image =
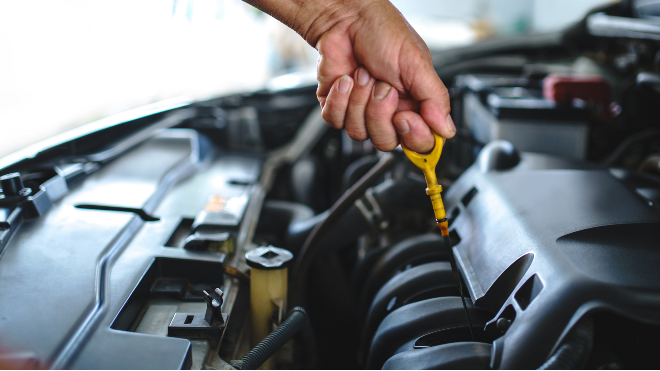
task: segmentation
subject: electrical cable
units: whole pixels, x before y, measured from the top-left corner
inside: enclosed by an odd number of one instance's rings
[[[303,328],[307,320],[307,315],[304,309],[300,307],[294,307],[285,321],[245,355],[241,359],[242,363],[241,370],[256,370],[279,350]]]

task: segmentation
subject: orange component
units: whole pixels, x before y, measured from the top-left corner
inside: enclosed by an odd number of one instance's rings
[[[446,218],[445,219],[443,222],[438,222],[437,224],[440,229],[441,233],[442,236],[445,237],[449,236],[448,227],[448,222]]]

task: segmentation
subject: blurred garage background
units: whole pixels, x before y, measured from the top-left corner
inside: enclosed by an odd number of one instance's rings
[[[0,157],[69,129],[107,116],[150,103],[182,96],[200,98],[233,92],[248,91],[271,84],[286,84],[288,80],[271,78],[293,71],[313,72],[317,53],[296,34],[275,20],[239,0],[33,0],[0,0]],[[544,32],[560,29],[580,19],[588,10],[609,0],[392,0],[433,50],[470,44],[479,40],[523,33]]]

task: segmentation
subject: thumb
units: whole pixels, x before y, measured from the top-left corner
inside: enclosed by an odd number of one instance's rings
[[[440,79],[431,62],[424,58],[418,58],[415,68],[407,69],[409,71],[415,71],[415,75],[410,84],[408,90],[410,94],[420,105],[420,115],[429,127],[439,135],[445,138],[450,138],[455,135],[456,129],[450,115],[450,103],[449,94],[447,89]],[[404,76],[401,80],[405,81],[407,80]]]

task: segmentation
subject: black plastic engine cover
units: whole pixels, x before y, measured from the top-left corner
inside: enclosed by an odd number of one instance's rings
[[[491,345],[486,343],[472,342],[459,342],[432,347],[412,350],[396,354],[387,361],[383,366],[383,370],[409,369],[412,370],[429,370],[446,369],[450,370],[467,369],[477,370],[478,369],[489,369],[489,364],[491,352]]]
[[[208,148],[207,139],[191,129],[168,129],[140,144],[91,175],[56,201],[46,215],[11,225],[13,234],[0,258],[0,348],[10,356],[28,362],[30,367],[84,369],[178,369],[192,366],[190,340],[142,333],[128,328],[138,312],[132,309],[131,299],[158,290],[156,278],[174,279],[176,289],[187,283],[222,283],[223,254],[197,252],[165,245],[184,217],[191,218],[204,209],[210,196],[242,197],[250,188],[231,181],[256,182],[261,171],[261,159],[253,155],[224,154],[215,156]],[[135,212],[113,211],[111,207],[140,211],[145,216],[156,215],[147,221]],[[168,293],[178,293],[169,285],[164,285]],[[197,282],[195,276],[201,275],[212,276]],[[139,284],[147,282],[144,294]]]
[[[523,153],[518,164],[503,171],[487,164],[502,148],[501,143],[492,143],[483,149],[477,162],[461,176],[444,197],[449,215],[454,217],[451,234],[456,258],[475,304],[498,313],[490,327],[502,316],[513,321],[507,332],[494,343],[492,368],[536,368],[546,360],[573,324],[589,311],[608,310],[646,323],[660,323],[660,209],[650,198],[644,196],[660,189],[660,182],[649,181],[642,189],[630,182],[621,170],[593,168],[544,155]]]
[[[386,361],[400,349],[404,351],[409,350],[406,343],[414,342],[425,335],[464,326],[467,330],[467,318],[460,297],[442,297],[421,301],[404,306],[390,313],[381,323],[372,341],[367,364],[367,369],[380,369]],[[472,326],[477,329],[483,327],[492,314],[480,308],[468,305]],[[462,335],[466,331],[460,331]]]

